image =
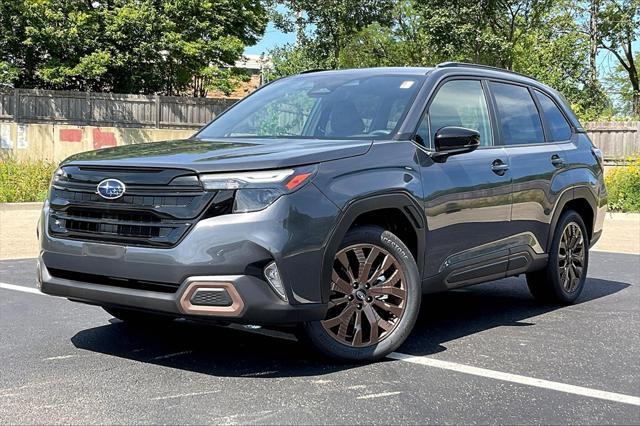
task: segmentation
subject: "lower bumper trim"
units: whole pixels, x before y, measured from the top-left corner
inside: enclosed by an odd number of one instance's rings
[[[191,277],[187,279],[183,285],[184,289],[181,294],[179,301],[180,310],[185,314],[192,315],[212,315],[228,317],[236,317],[241,315],[244,308],[244,301],[233,284],[240,276],[231,276],[227,277],[221,276],[205,276],[203,277]],[[221,306],[198,304],[193,304],[199,294],[206,291],[217,291],[225,292],[231,300],[231,304],[226,306]]]
[[[218,318],[237,323],[262,325],[292,323],[317,320],[321,320],[326,316],[327,305],[314,303],[304,304],[290,304],[279,298],[265,282],[256,277],[248,275],[222,276],[196,276],[186,279],[175,293],[168,293],[100,284],[54,277],[50,273],[41,258],[38,265],[41,291],[46,294],[63,297],[72,300],[96,305],[118,307],[151,311],[182,317]],[[227,306],[210,306],[193,304],[191,299],[198,289],[206,288],[224,288],[230,296],[232,303]]]

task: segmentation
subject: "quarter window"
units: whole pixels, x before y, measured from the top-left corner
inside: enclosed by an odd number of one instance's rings
[[[492,145],[492,137],[491,128],[485,95],[480,81],[474,80],[454,80],[446,83],[440,88],[430,105],[428,112],[423,119],[418,130],[418,134],[425,146],[433,148],[435,134],[439,129],[449,126],[463,127],[475,130],[480,133],[480,146],[487,146]]]
[[[505,145],[513,145],[539,143],[544,142],[544,135],[540,118],[538,111],[529,91],[526,87],[503,83],[491,82],[490,87],[496,101],[497,109],[502,137]]]
[[[536,96],[543,112],[545,123],[548,128],[552,141],[556,142],[561,141],[568,141],[571,137],[571,129],[564,116],[553,100],[543,93],[537,90],[534,90]]]

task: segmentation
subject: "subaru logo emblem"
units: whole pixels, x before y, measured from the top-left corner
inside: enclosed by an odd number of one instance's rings
[[[124,194],[125,190],[125,185],[122,181],[115,179],[106,179],[97,184],[97,194],[106,199],[116,199],[120,197]]]

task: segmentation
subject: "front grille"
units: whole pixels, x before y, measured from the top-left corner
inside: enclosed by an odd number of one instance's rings
[[[152,291],[167,293],[175,293],[181,284],[156,282],[123,278],[92,274],[57,269],[51,268],[47,268],[52,277],[95,284],[106,285],[118,287]]]
[[[125,195],[120,198],[111,201],[111,204],[127,206],[156,207],[187,207],[197,199],[197,196],[192,195],[188,196],[161,196],[143,195],[137,196]],[[105,200],[96,194],[94,188],[86,188],[89,190],[94,190],[94,192],[86,192],[85,188],[65,189],[53,188],[52,193],[53,197],[64,199],[75,202],[101,202]]]
[[[187,222],[171,220],[163,220],[151,212],[144,212],[108,210],[96,210],[71,208],[64,211],[51,213],[51,229],[55,232],[61,232],[76,236],[83,235],[90,239],[98,239],[106,241],[112,241],[145,242],[149,244],[161,245],[178,237],[191,225]]]
[[[203,190],[195,176],[184,170],[157,171],[152,169],[146,174],[139,169],[134,170],[118,169],[85,168],[66,166],[66,178],[53,183],[50,195],[49,231],[55,236],[64,238],[117,243],[142,246],[169,247],[176,245],[200,218],[229,213],[233,198],[233,191],[208,192]],[[110,175],[115,175],[127,185],[125,195],[113,200],[104,199],[96,193],[98,183]],[[181,180],[180,184],[172,183]]]

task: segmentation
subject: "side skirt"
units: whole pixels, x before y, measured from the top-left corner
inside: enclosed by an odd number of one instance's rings
[[[422,283],[423,294],[435,293],[482,283],[488,282],[537,270],[544,268],[548,260],[548,255],[544,253],[538,253],[530,245],[520,245],[514,247],[467,260],[448,266],[436,275],[424,279]]]

